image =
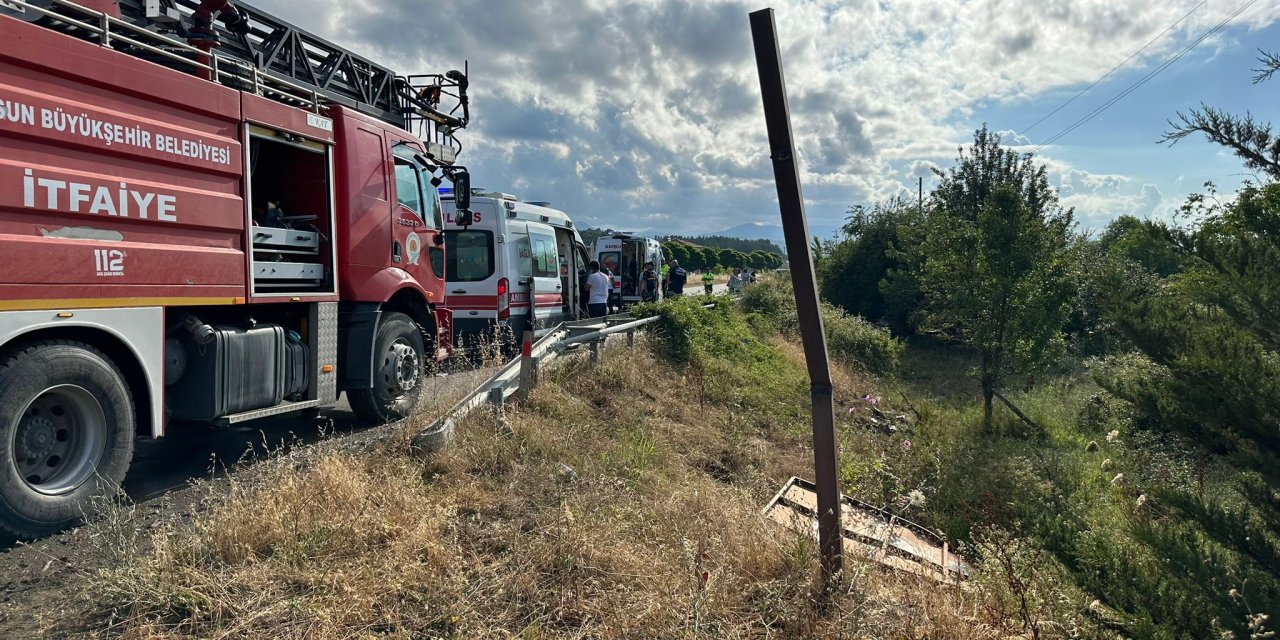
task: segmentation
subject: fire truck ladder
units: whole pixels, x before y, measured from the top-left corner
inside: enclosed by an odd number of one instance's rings
[[[428,143],[430,155],[443,164],[453,164],[462,146],[453,134],[469,123],[468,81],[465,71],[404,76],[247,4],[193,0],[101,0],[85,3],[110,7],[105,12],[67,0],[0,0],[0,14],[17,17],[188,73],[193,73],[228,86],[302,108],[316,110],[326,104],[341,104],[409,131]],[[211,5],[222,10],[207,30],[197,29],[195,13]],[[237,28],[233,31],[227,24],[234,19]],[[118,4],[119,17],[110,12]]]

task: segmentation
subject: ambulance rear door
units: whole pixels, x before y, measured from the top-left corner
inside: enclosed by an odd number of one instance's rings
[[[550,225],[534,222],[528,222],[528,231],[530,275],[529,281],[532,310],[533,329],[537,335],[555,327],[563,317],[563,287],[559,271],[559,259],[555,231]]]
[[[475,214],[475,223],[465,229],[458,227],[453,221],[454,205],[452,200],[445,200],[446,306],[453,311],[455,343],[468,349],[494,340],[494,329],[503,313],[499,292],[500,281],[504,278],[503,269],[505,258],[501,252],[497,225],[500,220],[496,206],[491,200],[473,200],[472,209]]]

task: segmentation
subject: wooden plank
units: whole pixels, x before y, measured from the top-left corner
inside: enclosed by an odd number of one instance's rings
[[[842,502],[841,524],[843,537],[858,548],[875,550],[871,558],[888,566],[913,573],[926,572],[936,579],[946,580],[949,573],[968,575],[968,568],[961,558],[950,552],[948,543],[940,538],[932,539],[913,526],[881,511],[862,507],[851,498],[845,497]],[[772,520],[797,531],[812,529],[817,510],[817,496],[805,481],[793,477],[784,486],[765,509],[765,514]]]

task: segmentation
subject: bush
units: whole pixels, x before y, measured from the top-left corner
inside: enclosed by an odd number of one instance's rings
[[[850,315],[838,307],[822,302],[821,307],[829,353],[836,358],[875,374],[887,374],[893,372],[899,364],[904,347],[902,342],[892,337],[889,331],[875,326],[860,317]],[[799,320],[795,305],[794,289],[788,277],[772,276],[753,286],[746,287],[739,303],[740,309],[755,318],[752,327],[771,327],[794,339],[800,338]]]
[[[848,315],[840,309],[823,303],[822,314],[829,352],[840,359],[859,365],[871,373],[886,374],[895,371],[899,363],[904,347],[903,343],[891,336],[888,330],[877,327],[859,317]]]
[[[745,317],[735,311],[731,305],[723,304],[705,309],[703,298],[679,297],[660,302],[634,306],[632,312],[638,318],[660,316],[657,327],[665,353],[672,360],[681,364],[696,364],[707,356],[725,358],[746,364],[770,359],[776,356],[755,334]]]

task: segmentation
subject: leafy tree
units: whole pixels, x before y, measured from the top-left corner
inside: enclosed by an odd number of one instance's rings
[[[919,280],[926,302],[927,325],[973,347],[978,355],[977,375],[984,402],[984,427],[991,428],[993,400],[1010,372],[1032,372],[1053,362],[1066,346],[1062,331],[1071,307],[1070,259],[1068,244],[1073,212],[1063,210],[1046,178],[1044,166],[1036,166],[1030,154],[1020,155],[1001,146],[999,137],[983,128],[977,131],[969,154],[961,148],[956,167],[938,174],[941,183],[934,190],[923,242],[918,247]]]
[[[1001,146],[1001,138],[984,126],[975,132],[974,143],[967,157],[964,148],[959,149],[958,166],[946,172],[937,169],[933,170],[942,181],[930,195],[935,207],[942,210],[955,219],[974,221],[987,206],[989,198],[997,188],[1006,187],[1014,189],[1028,209],[1040,216],[1059,217],[1058,195],[1047,180],[1045,166],[1035,164],[1030,154],[1020,155]],[[1059,222],[1069,226],[1071,215]]]
[[[676,242],[663,243],[663,251],[668,260],[677,260],[682,266],[689,262],[689,252],[687,246],[682,243]]]
[[[1182,211],[1200,222],[1179,246],[1184,270],[1163,280],[1134,278],[1121,271],[1114,272],[1109,307],[1116,324],[1154,365],[1158,374],[1141,381],[1117,377],[1101,380],[1110,391],[1133,402],[1170,429],[1186,433],[1212,449],[1266,452],[1269,457],[1280,454],[1280,319],[1280,184],[1245,185],[1234,202],[1222,204],[1213,192],[1192,197]],[[1179,116],[1164,140],[1173,143],[1197,132],[1234,152],[1248,167],[1262,172],[1270,180],[1280,180],[1280,139],[1272,135],[1269,124],[1256,122],[1249,114],[1239,117],[1207,106]],[[1280,68],[1280,56],[1263,53],[1255,83],[1266,80]]]
[[[1210,184],[1209,194],[1193,195],[1183,209],[1191,224],[1172,231],[1179,268],[1163,277],[1152,269],[1120,264],[1110,270],[1104,302],[1110,320],[1130,339],[1139,353],[1106,359],[1094,372],[1103,388],[1132,404],[1142,426],[1188,437],[1208,452],[1220,454],[1236,472],[1232,479],[1237,495],[1172,494],[1165,499],[1172,515],[1200,526],[1181,537],[1198,543],[1187,553],[1169,553],[1171,573],[1183,572],[1201,556],[1213,557],[1213,582],[1250,586],[1250,609],[1275,611],[1280,601],[1280,500],[1280,308],[1280,182],[1280,140],[1273,136],[1268,125],[1207,107],[1179,116],[1165,139],[1172,144],[1196,132],[1234,152],[1246,166],[1260,172],[1258,184],[1246,184],[1231,202],[1221,201]],[[1196,608],[1201,618],[1219,621],[1238,638],[1257,631],[1239,622],[1240,601],[1216,588],[1217,599]],[[1280,71],[1280,57],[1264,53],[1257,83]],[[1220,562],[1214,546],[1233,551],[1248,560],[1241,564]],[[1182,625],[1188,633],[1206,637],[1210,630]],[[1166,517],[1176,527],[1179,519]]]
[[[737,265],[738,262],[737,257],[741,253],[731,249],[720,249],[716,251],[717,257],[716,261],[719,266],[726,268],[731,268]]]
[[[831,254],[835,249],[837,243],[833,240],[824,240],[818,236],[814,236],[811,241],[810,248],[812,259],[816,269],[820,271],[824,262]]]
[[[708,256],[704,248],[691,245],[687,247],[688,254],[687,264],[683,262],[680,264],[687,269],[694,271],[705,269],[708,265]]]
[[[1181,270],[1183,259],[1179,252],[1178,244],[1184,240],[1183,234],[1161,222],[1138,219],[1132,216],[1124,215],[1113,220],[1097,241],[1107,253],[1138,264],[1148,271],[1160,276],[1168,276]]]
[[[1164,280],[1131,278],[1121,271],[1114,274],[1109,309],[1116,324],[1156,366],[1153,374],[1137,379],[1112,378],[1101,380],[1110,391],[1137,404],[1167,428],[1189,435],[1215,451],[1263,451],[1268,457],[1280,454],[1280,184],[1244,187],[1233,204],[1210,206],[1187,254],[1192,261],[1185,272]]]
[[[897,250],[912,232],[921,226],[923,218],[916,204],[901,198],[893,198],[870,206],[858,205],[850,208],[848,221],[843,228],[844,237],[834,248],[819,273],[822,297],[849,312],[873,321],[888,317],[897,328],[907,328],[907,317],[918,305],[918,295],[905,304],[894,304],[892,312],[884,289],[892,290],[892,285],[885,280],[897,270],[912,273],[905,253]]]

